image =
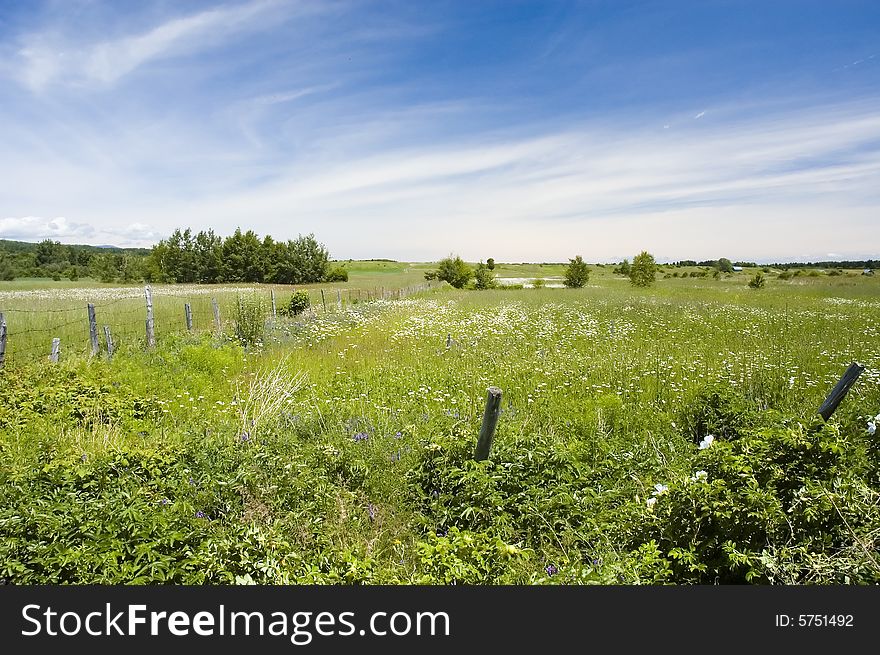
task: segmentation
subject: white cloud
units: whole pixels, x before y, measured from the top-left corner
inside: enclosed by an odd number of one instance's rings
[[[66,37],[48,33],[32,34],[24,37],[22,47],[18,50],[19,62],[18,78],[26,85],[37,92],[55,81],[70,84],[96,83],[111,84],[145,64],[155,60],[197,52],[224,44],[234,34],[277,25],[278,21],[299,8],[298,4],[267,0],[254,0],[250,2],[208,10],[188,16],[173,18],[145,32],[91,44],[78,44],[73,36]]]
[[[96,233],[94,227],[89,224],[72,222],[64,217],[59,217],[50,219],[32,216],[24,217],[8,217],[0,219],[0,238],[16,240],[25,240],[75,238],[88,239]]]
[[[704,116],[706,113],[705,111],[701,111],[695,115],[694,118],[697,119],[698,119]]]

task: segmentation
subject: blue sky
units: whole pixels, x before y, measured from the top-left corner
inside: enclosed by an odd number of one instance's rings
[[[726,257],[762,261],[878,257],[880,247],[880,3],[836,1],[570,2],[408,2],[249,0],[218,2],[64,0],[0,3],[0,238],[147,246],[181,225],[229,234],[238,226],[282,239],[312,232],[338,257],[433,261],[453,251],[471,260],[562,261],[579,253],[589,261],[614,261],[647,249],[661,259]]]

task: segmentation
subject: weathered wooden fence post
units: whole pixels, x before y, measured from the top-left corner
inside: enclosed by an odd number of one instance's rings
[[[91,346],[91,356],[97,356],[100,351],[96,318],[95,308],[94,304],[88,303],[87,308],[88,312],[89,330]]]
[[[0,369],[4,368],[7,342],[7,326],[5,316],[1,311],[0,314]]]
[[[842,377],[832,390],[818,411],[818,412],[826,422],[829,419],[860,375],[864,370],[865,367],[853,361],[850,365]]]
[[[149,285],[145,287],[146,311],[146,333],[147,347],[151,348],[155,347],[155,341],[154,322],[152,296],[151,288]]]
[[[452,345],[452,340],[451,333],[448,333],[446,341],[446,347],[447,349],[451,347]]]
[[[490,386],[487,390],[487,399],[478,440],[476,447],[474,456],[475,460],[480,461],[487,459],[489,456],[495,431],[500,414],[500,407],[502,396],[502,391],[499,387]]]
[[[325,314],[327,310],[327,309],[325,296],[324,291],[322,288],[321,293],[322,303]]]
[[[271,307],[272,317],[273,321],[277,319],[276,300],[275,290],[271,288],[270,292],[271,300]]]
[[[342,311],[342,303],[341,290],[337,288],[337,307],[338,311]]]
[[[112,338],[110,326],[106,324],[103,328],[108,359],[111,359],[114,353],[114,343]]]
[[[49,355],[50,362],[57,363],[59,358],[60,348],[60,338],[53,338],[52,343],[50,357]]]
[[[212,306],[214,319],[215,329],[218,335],[220,334],[221,330],[221,325],[219,305],[216,298],[212,298]]]
[[[191,306],[190,303],[185,303],[184,307],[185,313],[186,328],[191,333],[193,329],[192,316]]]

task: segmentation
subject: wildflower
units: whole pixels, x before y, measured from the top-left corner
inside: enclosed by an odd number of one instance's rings
[[[710,434],[705,437],[700,441],[699,445],[699,449],[702,450],[708,448],[712,444],[714,440],[714,436]]]
[[[377,507],[371,503],[368,503],[368,512],[370,520],[372,521],[375,519],[377,511]]]
[[[200,510],[196,512],[195,517],[201,519],[206,518],[206,516],[204,512]]]
[[[249,441],[250,437],[249,432],[245,431],[241,433],[240,437],[240,441],[245,442]]]
[[[693,481],[706,481],[708,476],[707,472],[703,470],[695,472],[691,479]]]
[[[668,491],[668,486],[659,483],[654,485],[655,491],[651,495],[658,496],[663,494]]]
[[[167,505],[170,504],[170,500],[166,498],[163,498],[160,502],[159,500],[159,504],[163,505]]]
[[[368,439],[368,437],[367,433],[361,432],[354,434],[353,436],[353,440],[357,442],[362,441],[364,441]]]
[[[402,438],[402,432],[400,431],[398,431],[394,436],[395,439],[399,439]]]
[[[649,509],[653,508],[654,504],[658,501],[656,497],[652,497],[647,499],[646,504]]]
[[[84,453],[81,457],[81,461],[84,462],[87,460],[87,455],[85,454]],[[874,433],[872,432],[871,432],[872,434]]]
[[[558,567],[552,564],[549,564],[545,569],[546,572],[548,576],[552,576],[558,573]]]
[[[874,421],[869,421],[867,424],[867,430],[869,435],[874,435],[876,431],[876,422]]]

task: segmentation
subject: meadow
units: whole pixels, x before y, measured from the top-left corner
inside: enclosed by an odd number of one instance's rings
[[[821,584],[880,583],[880,448],[874,433],[880,410],[880,280],[863,275],[800,275],[784,281],[770,273],[764,289],[749,289],[750,270],[720,278],[659,276],[653,287],[638,290],[607,267],[593,267],[589,284],[581,289],[454,290],[442,284],[420,289],[427,265],[351,261],[350,282],[324,286],[330,305],[324,312],[318,287],[308,289],[315,312],[267,320],[263,337],[254,343],[235,338],[236,303],[259,297],[263,321],[269,288],[155,288],[158,346],[143,348],[143,288],[63,287],[59,290],[0,287],[0,307],[10,323],[10,345],[48,309],[84,317],[84,303],[106,291],[97,321],[128,335],[113,358],[87,356],[87,334],[69,334],[81,347],[67,349],[58,364],[13,354],[0,376],[0,578],[7,583],[681,584],[706,583]],[[503,390],[501,415],[489,460],[474,462],[474,449],[489,385]],[[867,369],[826,424],[815,412],[848,365],[855,360]],[[498,276],[522,278],[561,276],[562,265],[497,266]],[[209,298],[223,297],[223,332],[213,331]],[[198,330],[185,331],[181,302],[191,297]],[[35,315],[32,324],[13,324],[14,310]],[[279,306],[293,289],[276,287]],[[53,330],[38,334],[44,351]],[[337,308],[335,288],[348,294]],[[367,292],[386,287],[384,298]]]

